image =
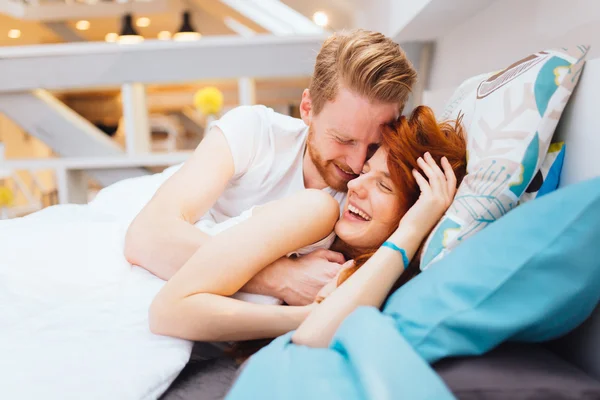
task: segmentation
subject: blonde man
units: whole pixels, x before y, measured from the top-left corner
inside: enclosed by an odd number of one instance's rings
[[[236,216],[247,210],[307,188],[322,189],[341,203],[345,200],[348,181],[361,172],[364,163],[381,142],[381,126],[399,117],[416,78],[416,73],[399,45],[380,33],[356,30],[351,32],[334,34],[325,41],[317,57],[311,85],[303,93],[300,105],[301,120],[283,115],[263,106],[241,106],[229,112],[211,126],[208,133],[193,154],[175,174],[164,183],[151,200],[130,225],[126,238],[125,255],[130,262],[143,267],[163,279],[169,279],[202,245],[210,236],[193,226],[200,220],[219,223]],[[312,302],[321,288],[336,276],[344,261],[342,254],[322,249],[298,258],[283,258],[263,270],[244,287],[243,291],[276,297],[291,305],[304,305]]]

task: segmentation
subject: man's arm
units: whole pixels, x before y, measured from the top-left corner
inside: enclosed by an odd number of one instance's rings
[[[234,173],[233,157],[226,138],[219,128],[214,127],[201,142],[193,154],[178,171],[163,184],[151,200],[136,217],[128,229],[125,242],[125,256],[130,263],[141,266],[161,278],[168,280],[181,268],[210,236],[192,225],[211,208],[223,191]],[[341,254],[323,250],[295,260],[291,260],[284,257],[270,265],[253,278],[243,289],[247,292],[272,296],[282,299],[291,305],[305,305],[311,303],[320,289],[336,276],[344,260]]]
[[[150,201],[135,218],[128,229],[125,242],[125,255],[128,261],[144,268],[163,279],[169,279],[195,252],[209,236],[192,225],[212,207],[234,174],[234,164],[231,151],[224,135],[219,128],[213,127],[182,167],[161,186]]]

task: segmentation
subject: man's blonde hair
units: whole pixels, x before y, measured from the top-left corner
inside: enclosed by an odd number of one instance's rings
[[[326,102],[334,100],[340,87],[344,87],[374,102],[391,103],[397,103],[401,112],[416,79],[416,72],[404,52],[397,43],[380,33],[358,29],[352,31],[335,33],[325,41],[317,57],[313,76],[309,87],[312,104],[312,110],[315,115],[320,113]]]

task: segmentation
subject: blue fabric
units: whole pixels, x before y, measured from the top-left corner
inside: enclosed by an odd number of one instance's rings
[[[247,365],[228,394],[226,399],[251,399],[274,400],[287,399],[291,400],[302,399],[362,400],[364,397],[352,377],[353,373],[344,356],[334,351],[327,349],[316,349],[294,345],[291,341],[292,332],[280,337],[251,357]]]
[[[383,311],[394,318],[398,330],[423,358],[431,363],[448,356],[482,354],[506,340],[543,341],[563,335],[577,326],[589,316],[600,299],[600,201],[600,178],[594,178],[553,192],[535,201],[523,204],[463,243],[447,256],[393,294]]]
[[[359,308],[342,323],[328,349],[312,349],[290,343],[291,333],[276,340],[254,356],[228,395],[228,399],[260,398],[265,399],[453,399],[452,395],[428,365],[446,356],[475,355],[486,352],[505,340],[542,341],[557,337],[575,328],[589,316],[600,298],[600,177],[555,191],[538,200],[520,206],[463,243],[451,253],[398,290],[386,304],[382,313],[367,307]]]
[[[253,356],[229,393],[227,399],[326,399],[362,400],[373,399],[396,399],[451,400],[455,399],[442,381],[430,367],[396,331],[393,320],[384,316],[375,308],[361,307],[348,317],[339,328],[329,349],[315,349],[290,343],[292,333],[282,336]]]
[[[544,195],[556,190],[560,183],[560,179],[564,160],[566,148],[566,144],[563,144],[562,148],[548,171],[545,179],[536,196],[538,198]]]
[[[419,355],[415,353],[412,347],[395,328],[394,320],[387,316],[383,316],[375,307],[361,307],[349,316],[339,328],[330,345],[332,349],[344,355],[352,369],[356,381],[367,399],[428,399],[445,400],[454,398],[440,378]]]

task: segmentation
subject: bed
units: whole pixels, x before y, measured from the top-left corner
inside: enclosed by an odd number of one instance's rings
[[[562,399],[581,398],[597,399],[600,385],[600,308],[597,308],[591,317],[577,329],[560,339],[541,344],[504,344],[484,355],[475,357],[460,357],[441,360],[432,367],[458,399],[491,399],[514,398],[506,395],[506,389],[515,390],[528,398]],[[600,163],[596,157],[600,147],[600,136],[597,131],[596,108],[597,93],[600,88],[600,59],[587,61],[581,80],[562,117],[554,137],[554,141],[565,141],[567,150],[561,177],[561,188],[600,175]],[[211,361],[191,360],[162,398],[183,400],[223,398],[238,375],[237,364],[226,358]],[[210,375],[218,378],[206,381],[205,376],[208,370]],[[552,397],[548,393],[562,392],[561,397]]]
[[[122,255],[124,233],[129,222],[162,182],[176,170],[177,166],[155,175],[123,181],[103,190],[89,205],[64,205],[51,207],[22,219],[0,222],[0,350],[3,354],[0,369],[3,379],[2,395],[6,398],[35,399],[40,398],[81,399],[217,399],[225,395],[238,374],[238,365],[210,345],[151,335],[147,326],[147,306],[164,282],[139,268],[130,266]],[[533,357],[556,360],[557,376],[565,376],[574,368],[596,382],[600,381],[600,310],[581,327],[561,340],[542,346],[502,347],[490,354],[470,359],[445,360],[434,367],[454,393],[469,393],[465,378],[497,361],[488,379],[496,384],[506,381],[514,367]],[[600,164],[596,158],[600,145],[595,107],[600,83],[600,59],[588,61],[580,82],[561,120],[555,138],[566,142],[568,148],[562,175],[562,187],[600,174]],[[548,365],[533,365],[528,369],[539,377],[549,376],[542,370]]]

